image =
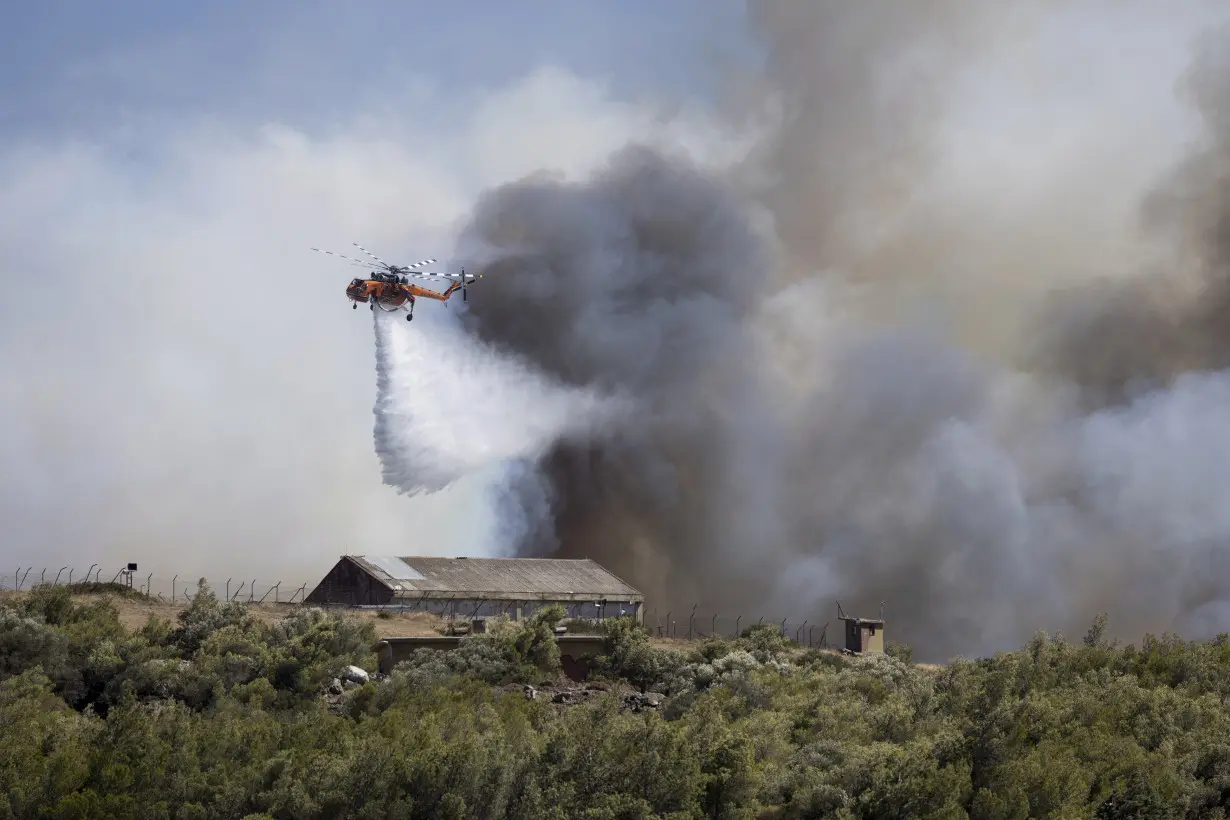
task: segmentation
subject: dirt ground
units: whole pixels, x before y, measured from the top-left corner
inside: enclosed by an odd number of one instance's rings
[[[348,616],[373,622],[377,637],[415,637],[441,634],[439,629],[444,624],[440,618],[422,613],[389,613],[389,618],[380,618],[375,612],[349,611]],[[140,600],[119,596],[109,596],[116,607],[121,621],[127,629],[139,629],[154,615],[174,622],[179,612],[188,606],[186,601],[173,602],[156,599]],[[257,617],[266,622],[275,622],[291,612],[298,605],[286,604],[251,604],[248,609]],[[89,603],[103,596],[95,595],[74,595],[73,599],[79,603]],[[0,591],[0,600],[20,595],[11,591]]]

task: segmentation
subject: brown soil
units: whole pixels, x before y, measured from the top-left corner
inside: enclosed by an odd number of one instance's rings
[[[79,603],[89,603],[103,597],[110,597],[117,609],[120,621],[130,630],[139,629],[153,616],[175,621],[179,612],[186,608],[188,602],[182,601],[176,602],[154,599],[141,600],[118,596],[77,595],[72,598]],[[377,616],[375,612],[351,610],[346,613],[351,617],[372,622],[378,637],[414,637],[440,634],[443,622],[440,618],[422,613],[389,613],[387,618]],[[251,604],[248,609],[259,619],[271,623],[278,621],[294,610],[299,605],[291,604]],[[10,591],[0,591],[0,600],[17,597],[23,594]]]

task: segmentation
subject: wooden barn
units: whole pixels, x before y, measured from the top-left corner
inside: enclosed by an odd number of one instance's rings
[[[641,593],[591,559],[396,557],[346,555],[342,557],[305,599],[308,604],[407,609],[422,611],[453,617],[480,618],[505,613],[518,620],[549,604],[562,604],[571,618],[602,619],[629,614],[643,621],[644,598]]]

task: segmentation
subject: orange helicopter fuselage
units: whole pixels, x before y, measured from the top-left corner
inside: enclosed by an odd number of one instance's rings
[[[403,284],[372,280],[355,279],[346,288],[346,296],[356,302],[374,302],[387,309],[396,309],[420,297],[447,302],[452,293],[460,287],[459,283],[453,281],[443,293],[411,284]]]

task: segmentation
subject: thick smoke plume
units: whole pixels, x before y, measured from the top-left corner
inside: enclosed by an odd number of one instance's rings
[[[1221,369],[1230,365],[1230,191],[1230,30],[1222,29],[1205,35],[1196,59],[1180,85],[1200,114],[1207,129],[1195,151],[1145,200],[1141,219],[1149,235],[1169,250],[1162,271],[1139,271],[1121,281],[1097,283],[1067,294],[1051,306],[1056,331],[1042,340],[1039,359],[1046,368],[1081,383],[1091,403],[1119,402],[1130,394],[1170,384],[1178,375],[1195,370]]]
[[[1064,205],[1108,200],[1070,186],[1029,200],[998,191],[989,197],[946,176],[939,148],[951,96],[1001,37],[1041,19],[1050,4],[915,4],[813,2],[755,5],[753,17],[769,48],[767,70],[749,86],[775,115],[760,149],[729,174],[715,174],[667,152],[629,146],[586,181],[527,178],[486,194],[461,238],[463,256],[488,274],[465,319],[477,339],[516,354],[567,386],[629,396],[634,408],[593,435],[561,440],[510,484],[505,503],[518,524],[511,536],[519,553],[593,557],[644,589],[658,608],[829,620],[834,598],[865,614],[886,600],[893,634],[929,658],[1003,648],[1043,627],[1079,631],[1101,610],[1124,635],[1173,628],[1206,633],[1230,627],[1230,578],[1220,571],[1230,535],[1230,382],[1225,314],[1230,103],[1216,50],[1208,46],[1189,79],[1210,131],[1207,144],[1140,204],[1150,225],[1165,229],[1174,246],[1150,278],[1130,279],[1106,248],[1152,237],[1101,236]],[[1113,285],[1089,284],[1060,303],[1042,299],[1064,267],[1116,276]],[[1121,214],[1104,204],[1097,216],[1110,224]]]

